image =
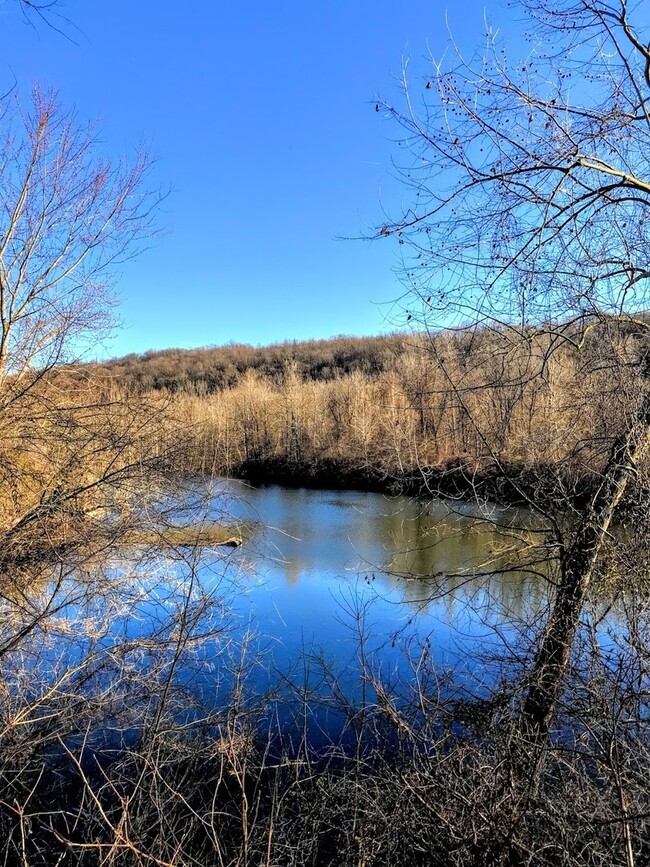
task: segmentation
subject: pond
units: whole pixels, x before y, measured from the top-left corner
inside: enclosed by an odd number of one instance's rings
[[[512,509],[478,509],[459,502],[384,496],[376,493],[256,487],[228,479],[210,487],[195,479],[184,490],[180,503],[172,497],[167,504],[176,522],[235,522],[251,528],[245,543],[236,549],[219,547],[165,549],[137,546],[111,554],[107,564],[92,564],[82,573],[65,569],[53,586],[32,589],[31,614],[21,602],[16,626],[4,618],[7,631],[28,636],[15,645],[21,660],[6,658],[7,670],[23,672],[15,690],[28,690],[35,671],[48,696],[52,683],[60,683],[65,695],[95,690],[108,716],[123,713],[126,702],[135,732],[140,711],[148,715],[158,702],[175,695],[175,713],[190,720],[231,707],[236,691],[252,706],[260,697],[273,695],[264,705],[285,730],[295,722],[296,697],[308,698],[310,739],[333,736],[345,724],[345,710],[376,699],[376,683],[389,684],[392,694],[408,692],[426,671],[472,697],[492,687],[498,675],[500,656],[512,663],[512,644],[535,622],[548,602],[548,584],[534,567],[523,568],[516,556],[539,532],[529,512]]]
[[[536,527],[529,512],[490,508],[481,512],[468,504],[360,492],[254,487],[235,481],[221,481],[213,490],[211,516],[216,519],[224,513],[255,528],[249,540],[237,550],[215,549],[201,565],[233,590],[229,604],[240,630],[253,632],[250,654],[262,662],[248,670],[248,678],[260,692],[283,677],[325,698],[333,680],[352,702],[358,698],[364,682],[362,667],[370,667],[385,680],[408,682],[425,653],[440,671],[453,672],[455,682],[471,679],[475,691],[477,681],[492,682],[491,665],[522,625],[534,622],[547,602],[547,584],[535,570],[512,569],[513,552]],[[205,694],[215,689],[208,676],[194,676],[194,689]]]

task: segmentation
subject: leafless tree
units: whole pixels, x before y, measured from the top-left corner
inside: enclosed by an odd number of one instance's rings
[[[151,161],[142,149],[131,163],[113,164],[99,154],[96,130],[61,110],[55,95],[36,89],[31,107],[25,108],[14,97],[3,107],[0,204],[2,219],[0,246],[0,383],[5,389],[8,376],[11,380],[10,395],[23,394],[26,380],[33,382],[37,375],[74,355],[88,338],[96,339],[110,323],[111,288],[117,267],[136,253],[140,243],[152,234],[154,197],[144,187]]]
[[[376,105],[402,127],[403,154],[395,170],[411,194],[407,209],[378,229],[378,236],[395,237],[403,247],[407,290],[402,302],[408,319],[431,331],[443,328],[468,332],[476,342],[490,332],[501,354],[529,347],[525,376],[543,383],[555,353],[562,351],[578,357],[586,378],[606,370],[620,405],[618,428],[607,442],[579,442],[569,465],[558,469],[553,497],[545,499],[541,487],[520,491],[547,524],[552,573],[556,581],[555,600],[528,678],[519,721],[533,745],[545,741],[562,691],[574,638],[589,584],[609,550],[614,513],[633,483],[642,484],[643,462],[650,445],[650,394],[647,358],[648,309],[650,305],[650,37],[642,3],[631,9],[624,0],[524,0],[515,6],[528,23],[524,56],[511,57],[497,34],[487,27],[485,50],[468,58],[451,42],[451,57],[431,62],[429,75],[419,82],[404,76],[404,101],[399,108],[384,102]],[[469,392],[431,341],[431,351],[474,432],[498,465],[500,460],[469,404]],[[572,469],[591,479],[591,494],[578,504],[561,474]],[[523,380],[518,377],[495,387],[510,387]]]
[[[5,541],[55,513],[77,514],[98,507],[97,494],[115,489],[118,482],[139,472],[143,454],[159,451],[160,426],[154,423],[157,411],[141,402],[133,406],[109,384],[60,365],[74,360],[107,332],[113,322],[111,289],[120,265],[137,253],[154,228],[154,209],[159,196],[145,189],[150,161],[144,149],[137,152],[134,161],[111,162],[100,153],[95,126],[80,123],[73,114],[63,111],[55,95],[36,90],[28,107],[13,94],[2,104],[0,162],[0,388],[3,440],[0,458],[4,512],[2,523]]]

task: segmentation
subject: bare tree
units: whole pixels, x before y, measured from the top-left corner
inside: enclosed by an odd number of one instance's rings
[[[403,246],[408,290],[403,299],[407,317],[427,329],[459,329],[479,337],[491,332],[504,354],[529,346],[526,378],[544,381],[553,355],[559,351],[577,356],[586,377],[606,372],[620,407],[618,428],[608,442],[580,442],[571,456],[571,465],[558,468],[553,498],[518,488],[546,521],[557,584],[554,604],[534,661],[521,714],[524,731],[535,744],[545,739],[557,706],[587,588],[604,555],[616,509],[641,470],[650,442],[650,394],[646,348],[650,299],[650,56],[648,24],[640,4],[631,11],[623,0],[521,0],[528,24],[526,56],[512,60],[497,36],[488,28],[485,51],[468,59],[452,44],[452,61],[432,62],[430,76],[420,83],[404,79],[404,108],[378,103],[403,129],[404,154],[396,172],[412,193],[408,209],[379,229],[378,236],[396,237]],[[467,391],[432,343],[430,348],[476,435],[496,463],[500,461],[469,405]],[[591,495],[578,506],[561,475],[571,468],[591,478]],[[500,382],[495,388],[511,387],[515,382]]]
[[[36,90],[29,108],[12,95],[2,106],[0,160],[0,401],[3,440],[0,454],[5,542],[57,513],[78,514],[97,507],[99,492],[114,491],[118,483],[141,472],[143,455],[155,456],[162,449],[157,411],[140,401],[135,405],[110,385],[71,367],[61,371],[63,362],[72,362],[113,325],[111,290],[118,266],[137,253],[154,228],[154,209],[159,197],[145,188],[150,162],[144,149],[139,151],[132,162],[110,163],[99,151],[96,131],[62,110],[54,94]]]
[[[34,382],[36,368],[40,373],[69,358],[89,336],[95,340],[110,324],[111,286],[115,276],[114,268],[136,253],[138,242],[151,235],[154,198],[142,187],[150,164],[146,152],[140,151],[132,164],[112,164],[98,154],[95,128],[79,124],[73,116],[62,111],[53,94],[35,91],[32,108],[26,112],[16,100],[4,107],[0,199],[1,226],[0,247],[0,383],[5,387],[9,376],[12,393],[22,393],[26,379]]]

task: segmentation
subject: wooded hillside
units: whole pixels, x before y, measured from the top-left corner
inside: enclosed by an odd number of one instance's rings
[[[627,396],[636,386],[635,363],[648,349],[635,330],[619,329],[616,339],[604,339],[605,322],[589,331],[580,349],[572,329],[547,335],[540,331],[523,338],[515,348],[506,333],[491,328],[470,333],[404,334],[364,338],[355,337],[282,344],[260,348],[239,345],[193,350],[170,350],[114,360],[98,369],[130,392],[166,394],[179,417],[190,424],[195,438],[184,469],[307,484],[382,486],[454,466],[475,477],[487,472],[499,475],[499,465],[546,468],[554,483],[580,487],[602,464],[609,444],[623,421]],[[544,377],[530,375],[542,366]]]
[[[326,340],[293,341],[262,347],[238,344],[189,350],[171,348],[159,351],[148,351],[141,355],[133,354],[107,362],[103,367],[116,374],[125,385],[140,391],[165,389],[174,392],[184,392],[202,395],[237,386],[249,370],[278,384],[282,382],[288,369],[292,369],[301,380],[328,381],[355,373],[374,377],[391,368],[395,360],[406,348],[408,341],[405,335],[394,334],[389,336],[369,337],[351,337],[341,336]]]

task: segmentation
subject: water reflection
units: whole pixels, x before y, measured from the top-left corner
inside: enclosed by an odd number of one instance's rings
[[[496,658],[516,636],[519,625],[533,622],[547,601],[547,585],[540,576],[512,569],[513,549],[526,543],[526,533],[535,529],[528,514],[514,511],[495,512],[489,519],[466,506],[358,492],[332,492],[248,487],[235,481],[217,485],[212,496],[212,518],[221,519],[226,508],[231,517],[257,526],[249,542],[238,549],[152,551],[148,562],[140,549],[118,553],[104,569],[114,608],[106,608],[106,593],[96,596],[105,631],[102,646],[106,652],[117,642],[135,656],[134,671],[146,669],[150,678],[163,677],[175,658],[176,641],[186,641],[179,629],[192,620],[194,637],[184,646],[188,655],[174,675],[203,707],[222,707],[232,686],[231,668],[242,644],[248,641],[250,650],[246,678],[260,695],[281,681],[299,682],[309,661],[308,687],[327,708],[332,681],[353,700],[364,686],[362,655],[394,682],[408,683],[423,651],[440,670],[453,671],[456,681],[475,676],[485,658]],[[87,616],[96,598],[87,590],[80,603],[65,604],[71,622]],[[252,630],[255,640],[243,638]],[[54,653],[62,646],[53,641]]]
[[[409,690],[428,665],[433,678],[476,692],[497,682],[500,658],[517,665],[516,640],[540,624],[549,599],[549,585],[533,562],[531,545],[544,539],[530,514],[512,509],[483,514],[466,505],[388,497],[371,493],[251,488],[236,482],[223,482],[212,493],[211,517],[219,521],[225,512],[258,528],[241,548],[122,550],[86,574],[71,568],[61,580],[43,580],[41,591],[34,582],[19,607],[8,596],[0,607],[13,610],[14,622],[5,616],[8,644],[28,625],[28,638],[18,652],[33,661],[21,667],[29,679],[38,668],[44,693],[73,671],[102,698],[106,692],[119,704],[121,691],[131,690],[134,721],[152,696],[168,704],[170,682],[179,690],[175,711],[183,720],[229,707],[235,685],[243,679],[259,697],[294,683],[271,708],[277,722],[290,726],[298,695],[310,693],[310,726],[322,735],[342,727],[341,707],[373,700],[367,671],[379,672],[382,681]],[[8,655],[4,664],[17,668]]]
[[[525,542],[535,543],[533,531],[537,530],[531,515],[521,510],[494,510],[491,514],[481,513],[467,505],[357,492],[326,492],[303,489],[287,489],[276,486],[254,488],[229,480],[225,491],[239,495],[232,501],[232,509],[238,518],[256,523],[259,529],[246,554],[261,568],[272,562],[275,575],[291,585],[320,576],[352,577],[372,573],[388,581],[389,586],[404,588],[405,599],[420,605],[425,587],[428,595],[473,593],[489,577],[492,590],[511,613],[520,609],[523,600],[535,596],[544,583],[541,577],[514,567],[516,553],[521,551]],[[224,487],[216,490],[216,503],[220,502]]]
[[[541,575],[512,568],[514,551],[523,549],[536,529],[529,513],[505,509],[486,516],[468,506],[367,493],[285,489],[277,486],[253,488],[237,482],[226,482],[215,491],[215,509],[222,495],[235,496],[231,507],[239,519],[255,522],[259,528],[250,543],[230,557],[228,569],[243,588],[234,605],[245,622],[252,622],[271,647],[274,661],[282,669],[301,656],[305,646],[321,649],[345,667],[353,654],[354,612],[367,608],[368,629],[376,646],[391,647],[396,635],[421,642],[429,640],[438,659],[450,664],[462,657],[466,661],[511,634],[518,622],[529,623],[538,617],[548,598],[548,586]],[[395,664],[388,653],[385,664]]]

